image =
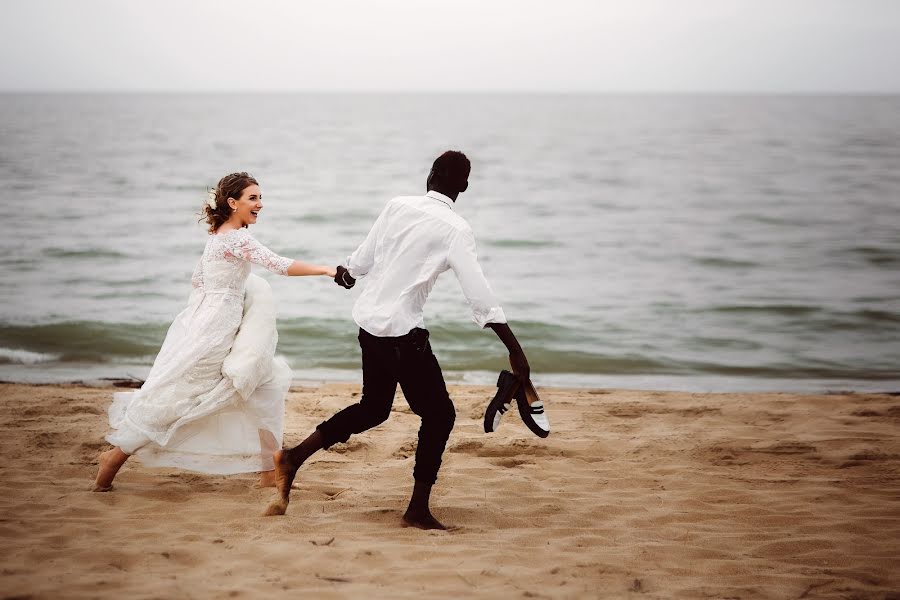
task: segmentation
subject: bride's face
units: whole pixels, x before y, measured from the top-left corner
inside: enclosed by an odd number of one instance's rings
[[[239,219],[241,227],[257,223],[257,216],[263,207],[261,190],[258,185],[250,185],[243,190],[239,199],[229,199],[229,204],[233,207],[232,219]]]

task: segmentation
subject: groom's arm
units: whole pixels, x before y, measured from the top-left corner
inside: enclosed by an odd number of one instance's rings
[[[355,279],[366,275],[373,266],[377,242],[387,219],[387,214],[390,209],[392,201],[386,205],[373,225],[365,239],[360,245],[346,260],[342,266],[345,266],[350,276]]]
[[[336,267],[335,283],[347,289],[353,288],[357,278],[366,275],[374,263],[375,250],[380,231],[386,219],[386,214],[391,203],[389,202],[382,211],[363,242],[342,264]]]
[[[488,323],[485,327],[491,328],[504,344],[508,350],[510,365],[514,374],[524,379],[530,379],[530,367],[526,357],[518,341],[507,323]]]
[[[516,375],[526,379],[530,377],[530,368],[526,357],[517,339],[508,324],[505,315],[488,282],[478,262],[474,236],[470,230],[459,232],[449,248],[448,262],[458,280],[472,311],[474,321],[482,328],[491,328],[507,348],[511,368]]]

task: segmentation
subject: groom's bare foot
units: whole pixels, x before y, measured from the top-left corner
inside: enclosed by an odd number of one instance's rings
[[[437,530],[447,530],[448,528],[441,523],[427,510],[423,513],[408,509],[402,518],[404,526],[415,527],[426,530],[436,529]]]
[[[112,483],[118,471],[127,459],[128,456],[117,447],[102,453],[99,458],[99,466],[98,473],[91,491],[98,492],[106,492],[112,490]]]
[[[285,514],[289,501],[291,486],[295,477],[300,464],[296,464],[292,461],[289,450],[279,450],[273,456],[275,465],[274,474],[276,493],[276,497],[269,505],[264,513],[264,516],[273,516]]]

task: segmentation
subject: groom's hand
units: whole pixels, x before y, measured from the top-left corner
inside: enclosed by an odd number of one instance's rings
[[[336,274],[334,278],[335,283],[346,289],[352,288],[355,284],[356,280],[349,273],[348,269],[342,265],[338,265],[336,268]]]
[[[530,366],[523,352],[509,354],[509,360],[513,373],[521,379],[519,380],[527,381],[530,377]]]

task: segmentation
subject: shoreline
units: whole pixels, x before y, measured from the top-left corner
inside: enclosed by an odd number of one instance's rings
[[[604,394],[620,392],[659,394],[676,394],[683,393],[714,396],[777,394],[807,396],[823,395],[827,396],[842,395],[878,395],[890,397],[900,397],[900,391],[875,389],[827,389],[819,391],[801,392],[787,389],[739,390],[716,391],[656,388],[626,388],[578,386],[547,386],[537,385],[538,389],[557,393],[578,392],[600,393]],[[139,389],[144,380],[133,378],[103,377],[95,379],[35,382],[0,379],[0,386],[63,387],[72,387],[102,390],[107,389]],[[361,376],[359,381],[347,380],[312,379],[292,379],[289,391],[335,386],[362,386]],[[496,390],[486,384],[447,380],[447,388],[476,388],[490,394],[489,399]],[[402,399],[402,391],[398,389],[398,398]]]
[[[630,376],[571,374],[549,374],[532,371],[532,380],[539,389],[584,390],[588,389],[726,394],[785,393],[806,395],[817,394],[842,394],[846,393],[900,395],[900,380],[885,379],[865,380],[843,379],[779,379],[723,376],[717,375],[672,376],[664,375]],[[79,367],[57,372],[33,368],[28,370],[5,368],[0,364],[0,384],[15,385],[78,385],[98,388],[115,386],[116,382],[142,381],[150,366],[139,369],[87,369],[83,375]],[[361,386],[362,376],[359,370],[327,370],[307,371],[295,369],[291,387],[307,387],[334,384],[351,384]],[[444,377],[448,386],[495,387],[498,372],[490,371],[464,372],[444,371]]]
[[[542,388],[553,433],[545,440],[532,435],[511,410],[496,433],[484,434],[481,420],[493,386],[448,385],[458,413],[432,500],[433,513],[453,530],[429,532],[400,527],[400,517],[410,494],[418,423],[399,393],[387,422],[313,457],[300,471],[286,517],[261,517],[272,490],[255,488],[256,475],[214,476],[173,469],[151,469],[129,460],[109,494],[87,492],[102,449],[111,389],[70,385],[0,384],[1,468],[0,583],[7,594],[40,598],[196,597],[374,597],[421,598],[423,593],[442,597],[641,598],[741,597],[886,598],[900,591],[896,559],[900,552],[900,397],[880,394],[729,394],[595,389]],[[359,397],[358,384],[329,383],[291,389],[287,399],[285,445],[295,445],[321,421]]]

